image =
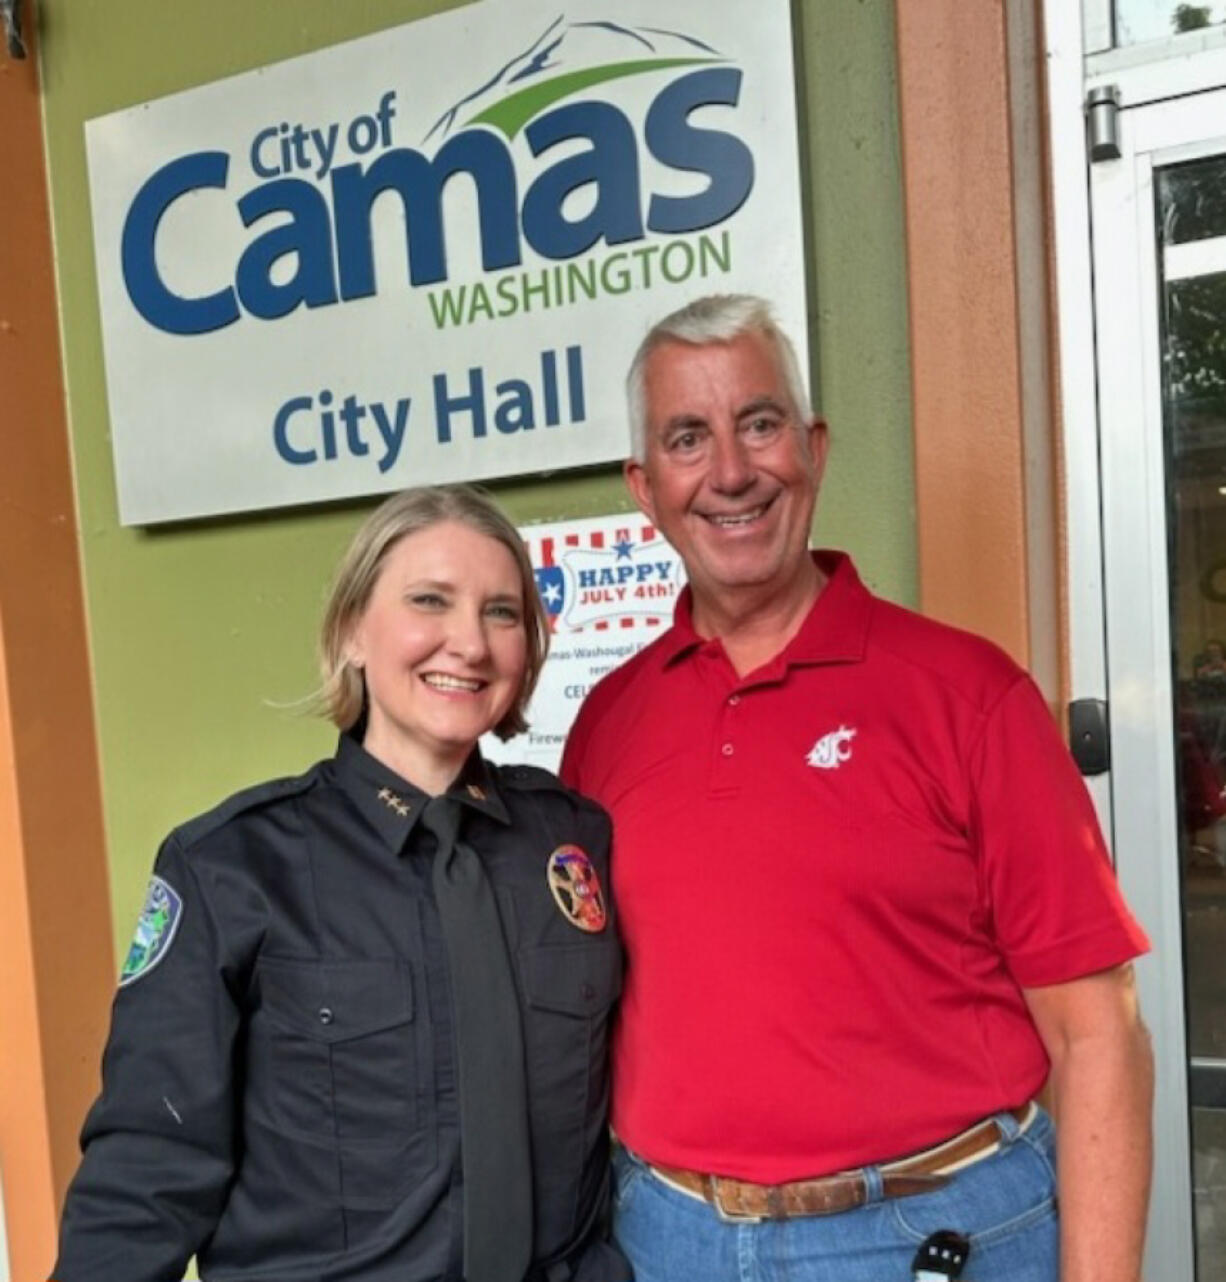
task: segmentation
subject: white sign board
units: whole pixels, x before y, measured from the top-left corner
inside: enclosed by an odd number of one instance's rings
[[[705,0],[486,1],[89,121],[86,138],[108,392],[121,521],[140,524],[386,492],[412,484],[489,478],[598,464],[628,453],[621,378],[649,322],[704,292],[756,292],[775,300],[783,325],[805,350],[802,241],[788,0],[765,0],[744,22]]]
[[[683,565],[677,553],[642,515],[635,513],[521,527],[553,629],[549,655],[528,712],[529,731],[505,744],[488,734],[482,741],[482,752],[497,762],[524,762],[557,771],[567,735],[585,695],[600,678],[656,639],[671,625],[676,600],[686,580]]]

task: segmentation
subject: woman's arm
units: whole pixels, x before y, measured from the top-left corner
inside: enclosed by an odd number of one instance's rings
[[[241,1015],[226,980],[231,965],[216,905],[203,890],[192,861],[172,836],[162,847],[155,866],[156,891],[147,902],[113,1007],[111,1029],[104,1055],[102,1092],[87,1116],[82,1135],[83,1159],[69,1190],[62,1220],[55,1282],[161,1282],[182,1277],[188,1261],[216,1225],[232,1174],[235,1118],[233,1050]]]

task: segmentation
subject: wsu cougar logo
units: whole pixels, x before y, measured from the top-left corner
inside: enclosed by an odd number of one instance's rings
[[[807,757],[807,765],[823,769],[835,769],[851,758],[850,740],[857,734],[855,729],[841,725],[838,729],[830,732],[818,739]]]

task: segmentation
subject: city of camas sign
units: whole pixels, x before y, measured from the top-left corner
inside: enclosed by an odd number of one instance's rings
[[[511,147],[521,111],[488,112],[450,138],[432,154],[390,144],[396,91],[384,93],[375,116],[360,116],[348,127],[371,121],[370,139],[386,147],[376,159],[330,166],[340,126],[309,132],[321,160],[308,181],[258,158],[269,131],[263,129],[250,146],[250,167],[258,174],[275,174],[238,197],[234,214],[253,235],[237,261],[232,284],[193,299],[172,293],[158,271],[156,230],[172,203],[205,188],[227,189],[232,157],[225,151],[201,151],[173,160],[152,175],[133,199],[122,233],[123,275],[132,303],[148,323],[172,334],[199,334],[222,328],[248,315],[274,321],[302,306],[319,308],[370,296],[378,292],[371,229],[372,206],[383,193],[395,193],[405,214],[409,284],[433,285],[448,279],[441,195],[449,178],[465,173],[473,183],[480,214],[478,243],[483,271],[494,272],[520,265],[525,243],[544,260],[571,260],[601,242],[611,246],[640,241],[650,232],[677,235],[719,225],[744,203],[754,183],[753,155],[734,133],[691,125],[689,115],[704,106],[737,106],[742,78],[739,68],[716,67],[684,73],[655,94],[646,113],[643,140],[650,155],[664,166],[701,176],[705,188],[689,196],[641,193],[636,130],[626,115],[611,103],[592,101],[557,106],[532,119],[523,130],[539,169],[520,197]],[[562,210],[572,194],[591,187],[592,207],[580,218],[568,218]],[[315,164],[314,154],[284,147],[281,162]],[[294,258],[294,271],[286,281],[274,280],[274,266],[288,255]],[[583,144],[579,153],[551,160],[568,142]],[[515,109],[525,90],[500,107]]]
[[[706,37],[707,7],[675,2],[619,5],[615,22],[581,2],[561,16],[531,4],[483,3],[90,122],[88,140],[111,414],[122,520],[144,522],[375,492],[422,481],[480,478],[610,461],[627,450],[619,380],[645,324],[696,293],[747,288],[776,295],[786,322],[802,330],[804,311],[791,87],[787,4],[734,48]],[[534,34],[509,53],[498,36],[509,14]],[[456,94],[459,49],[474,84]],[[334,102],[317,90],[336,85]]]

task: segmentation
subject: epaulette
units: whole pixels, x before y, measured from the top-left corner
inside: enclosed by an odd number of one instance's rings
[[[498,766],[498,781],[513,789],[528,792],[550,792],[567,797],[576,805],[604,813],[603,808],[597,803],[569,787],[553,773],[543,768],[529,765]]]
[[[307,791],[317,782],[318,774],[314,768],[301,775],[271,780],[246,788],[232,795],[212,809],[179,825],[171,834],[184,851],[236,817],[241,814]]]
[[[519,764],[508,766],[498,766],[498,779],[513,788],[525,791],[546,791],[565,792],[570,791],[555,774],[543,768],[529,765]]]

